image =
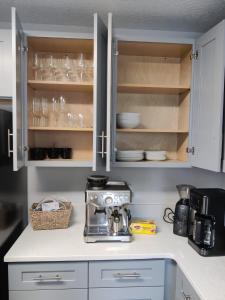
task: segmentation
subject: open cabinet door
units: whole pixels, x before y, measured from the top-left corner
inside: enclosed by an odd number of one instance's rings
[[[194,64],[194,85],[193,104],[192,109],[193,113],[192,122],[192,143],[194,151],[192,158],[192,166],[201,168],[217,172],[221,170],[222,135],[223,117],[224,84],[225,52],[225,22],[223,21],[200,37],[196,42],[197,58]]]
[[[114,39],[113,34],[113,22],[112,13],[108,13],[108,37],[107,60],[107,118],[106,151],[106,170],[108,173],[111,169],[111,163],[115,161],[115,151],[116,129],[116,102],[115,100],[117,96],[117,51],[117,40]]]
[[[13,117],[13,130],[12,134],[13,140],[13,149],[9,150],[13,155],[13,170],[17,171],[25,165],[25,128],[24,124],[25,120],[24,110],[25,112],[25,73],[26,75],[25,66],[25,59],[26,55],[25,38],[24,33],[20,22],[16,13],[16,9],[13,7],[11,11],[12,23],[12,78],[12,91],[13,99],[12,97]]]
[[[112,126],[111,122],[112,118],[112,109],[111,111],[112,105],[112,57],[113,53],[112,46],[113,48],[112,41],[112,13],[108,13],[108,36],[107,57],[107,121],[106,142],[106,171],[109,172],[111,168],[111,130]]]
[[[97,14],[94,14],[94,74],[93,109],[93,171],[96,171],[97,169],[105,164],[105,145],[106,123],[106,79],[107,57],[107,31],[106,27]]]

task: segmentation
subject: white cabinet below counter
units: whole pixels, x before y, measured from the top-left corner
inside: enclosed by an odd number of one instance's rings
[[[0,29],[0,99],[7,99],[12,97],[12,56],[11,37],[11,30],[4,30]]]
[[[24,291],[10,291],[9,294],[9,299],[12,300],[46,300],[50,299],[59,300],[87,300],[88,298],[88,290],[76,289],[71,289],[67,290],[44,290]]]
[[[200,300],[190,283],[185,276],[181,270],[177,267],[176,284],[176,296],[175,300]]]
[[[139,260],[91,261],[75,262],[13,263],[9,263],[9,300],[46,300],[54,297],[54,299],[77,300],[141,300],[179,300],[183,299],[190,300],[200,300],[190,284],[178,268],[173,260],[167,259],[138,259]],[[174,265],[173,271],[167,266]]]

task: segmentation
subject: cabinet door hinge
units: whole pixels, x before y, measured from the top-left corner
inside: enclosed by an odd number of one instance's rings
[[[22,49],[22,51],[23,53],[28,52],[28,47],[27,46],[23,46]]]
[[[191,148],[187,147],[186,150],[187,153],[191,153],[193,156],[195,153],[195,148],[193,147],[189,147]]]
[[[115,41],[113,44],[113,52],[114,56],[118,56],[119,54],[118,47],[117,49],[117,44]]]
[[[197,60],[198,58],[198,50],[196,51],[190,55],[190,59],[193,60]]]

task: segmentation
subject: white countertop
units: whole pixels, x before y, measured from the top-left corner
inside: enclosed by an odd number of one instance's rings
[[[83,233],[84,223],[72,225],[69,229],[46,231],[33,231],[31,226],[29,225],[6,255],[4,260],[9,263],[20,262],[38,262],[61,261],[76,261],[99,260],[143,259],[160,258],[170,258],[175,260],[192,285],[199,296],[202,300],[225,300],[225,287],[224,283],[225,275],[225,257],[202,257],[198,254],[188,244],[187,238],[180,237],[172,234],[172,226],[164,223],[160,225],[161,230],[156,236],[136,235],[131,243],[98,243],[88,244],[83,241]]]

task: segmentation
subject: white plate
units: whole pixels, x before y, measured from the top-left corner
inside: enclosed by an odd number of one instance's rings
[[[129,162],[135,161],[133,162],[137,161],[141,161],[144,159],[142,158],[118,158],[117,156],[117,160],[120,161],[128,161],[126,162],[131,161]]]
[[[166,155],[166,151],[160,151],[162,150],[158,151],[145,151],[145,154],[154,155]]]
[[[150,158],[146,157],[146,160],[151,161],[164,161],[168,158],[165,157],[161,158],[151,158],[153,157]]]
[[[135,118],[139,118],[140,117],[140,113],[134,113],[126,112],[124,113],[118,113],[117,116],[118,117]]]
[[[143,154],[144,154],[144,150],[119,150],[118,149],[117,154],[121,155],[119,154],[124,155],[124,154],[126,155],[130,155],[133,154],[131,155],[136,154],[134,155],[138,154],[136,155]]]

